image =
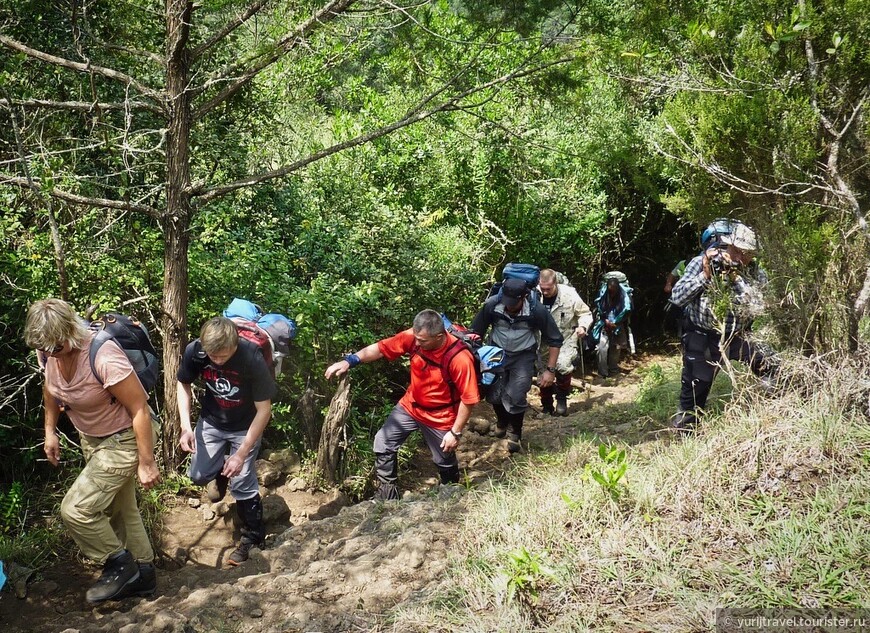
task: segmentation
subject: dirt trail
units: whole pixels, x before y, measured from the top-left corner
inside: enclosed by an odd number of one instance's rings
[[[29,585],[26,599],[17,599],[6,590],[0,598],[0,629],[7,631],[138,633],[156,631],[191,633],[221,631],[243,632],[362,631],[375,629],[381,615],[395,605],[438,583],[447,565],[452,536],[456,533],[466,508],[465,488],[461,486],[439,487],[435,468],[424,447],[400,474],[400,485],[408,490],[400,503],[365,502],[346,507],[347,501],[340,493],[315,493],[298,489],[301,482],[293,479],[264,496],[269,534],[266,550],[256,551],[243,566],[226,569],[222,564],[237,533],[226,502],[213,506],[201,499],[180,498],[164,518],[157,595],[151,599],[130,599],[89,608],[83,599],[84,590],[98,576],[98,570],[73,562],[46,571],[38,582]],[[535,389],[529,399],[535,409],[527,414],[524,438],[528,454],[556,451],[580,431],[618,437],[632,443],[653,437],[660,430],[620,416],[620,404],[633,401],[640,381],[637,368],[662,359],[657,356],[638,354],[623,361],[624,373],[606,383],[577,375],[567,418],[540,415]],[[504,441],[492,438],[493,420],[490,406],[482,404],[475,412],[457,454],[469,487],[502,475],[514,464]]]

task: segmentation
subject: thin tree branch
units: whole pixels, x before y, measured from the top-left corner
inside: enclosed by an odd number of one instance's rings
[[[58,273],[59,285],[62,299],[68,300],[69,296],[68,287],[68,279],[65,264],[65,257],[53,205],[49,199],[44,199],[55,256]],[[22,168],[25,174],[25,179],[22,179],[27,188],[34,192],[37,197],[43,198],[44,194],[35,183],[29,167],[22,139],[13,108],[9,107],[11,122]],[[6,101],[12,98],[7,94]]]
[[[318,28],[338,17],[359,0],[331,0],[328,4],[319,10],[310,18],[275,44],[271,51],[258,59],[216,95],[198,107],[193,115],[196,120],[200,119],[223,102],[231,97],[245,86],[262,71],[280,59],[300,44],[308,36]]]
[[[92,41],[94,45],[108,50],[115,51],[127,54],[131,56],[147,59],[161,66],[165,66],[165,59],[160,55],[152,51],[128,47],[103,41],[87,28],[81,29]]]
[[[141,109],[161,114],[162,110],[157,106],[140,102],[101,102],[79,101],[67,101],[63,102],[39,99],[12,99],[11,105],[29,109],[35,109],[42,108],[58,110],[66,110],[86,112],[98,110],[114,110]],[[5,99],[0,99],[0,106],[9,106],[10,102]]]
[[[109,208],[132,211],[146,214],[156,218],[162,217],[160,212],[153,207],[139,203],[81,196],[55,187],[43,192],[49,196],[75,204],[80,205],[101,208]],[[0,185],[7,184],[33,190],[35,186],[41,191],[41,181],[35,178],[30,181],[26,178],[0,173]]]
[[[653,141],[653,146],[658,153],[667,158],[693,167],[701,169],[723,184],[734,190],[747,195],[774,195],[786,197],[793,197],[805,195],[811,191],[816,190],[830,194],[837,193],[830,187],[811,182],[792,181],[779,184],[776,189],[748,181],[733,173],[726,170],[716,163],[711,163],[680,136],[670,123],[665,122],[665,129],[682,147],[691,158],[690,160],[666,150],[657,141]]]
[[[328,147],[304,158],[274,170],[255,175],[227,184],[208,188],[198,184],[192,186],[191,196],[197,196],[202,204],[232,192],[258,183],[288,175],[312,163],[344,150],[364,144],[398,130],[426,119],[440,112],[461,109],[456,104],[469,96],[516,79],[536,73],[551,67],[573,61],[575,56],[561,58],[535,67],[517,70],[487,82],[468,89],[427,110],[419,110],[419,104],[414,107],[401,119],[370,132]],[[430,100],[430,95],[421,100],[424,104]]]
[[[192,49],[191,54],[191,59],[196,59],[213,46],[222,40],[260,11],[266,5],[269,0],[257,0],[242,13],[229,22],[219,31],[209,39]]]
[[[35,49],[4,35],[0,35],[0,44],[38,60],[54,65],[89,74],[96,74],[134,87],[142,94],[149,97],[162,104],[164,100],[163,94],[143,84],[131,76],[109,68],[76,62]]]

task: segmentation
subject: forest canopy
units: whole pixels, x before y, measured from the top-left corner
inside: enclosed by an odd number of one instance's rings
[[[407,326],[416,312],[429,306],[468,321],[506,261],[529,261],[565,272],[584,297],[590,297],[601,272],[619,267],[637,286],[642,330],[657,332],[663,301],[661,282],[675,262],[696,250],[699,229],[715,217],[734,216],[756,227],[764,245],[762,260],[771,277],[769,325],[779,341],[805,353],[856,349],[865,332],[870,280],[867,214],[870,14],[859,0],[829,4],[747,1],[723,3],[583,2],[394,2],[339,0],[329,2],[136,0],[60,3],[8,0],[0,11],[0,191],[2,234],[0,429],[4,481],[17,481],[39,454],[38,371],[20,330],[28,304],[44,296],[64,296],[78,309],[131,311],[148,323],[162,355],[166,379],[157,399],[164,421],[163,460],[178,464],[175,375],[181,350],[202,323],[238,295],[295,318],[300,332],[281,384],[283,403],[274,425],[292,442],[313,448],[298,431],[296,404],[307,387],[324,399],[323,367],[339,355]],[[353,416],[361,428],[402,382],[402,375],[365,373]]]

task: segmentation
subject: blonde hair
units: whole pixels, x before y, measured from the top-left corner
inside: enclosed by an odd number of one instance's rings
[[[219,316],[211,319],[202,326],[200,333],[200,340],[204,351],[208,354],[217,353],[237,347],[239,341],[238,332],[235,323],[226,317]]]
[[[557,283],[557,275],[555,270],[546,268],[540,271],[539,280],[548,283]]]
[[[77,349],[83,349],[90,343],[90,332],[85,322],[68,303],[60,299],[50,298],[37,301],[30,306],[27,314],[24,332],[25,343],[32,349],[49,349],[60,346]]]

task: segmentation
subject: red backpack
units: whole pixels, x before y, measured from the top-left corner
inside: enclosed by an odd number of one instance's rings
[[[255,344],[258,348],[273,378],[275,378],[275,365],[272,344],[269,337],[264,330],[259,327],[256,323],[239,318],[232,318],[235,324],[240,338],[247,340]]]

